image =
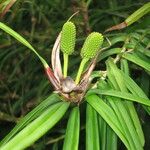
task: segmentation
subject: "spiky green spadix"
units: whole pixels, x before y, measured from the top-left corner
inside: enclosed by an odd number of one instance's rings
[[[89,59],[95,57],[98,52],[99,51],[101,46],[103,42],[103,38],[102,34],[101,34],[97,32],[94,32],[90,34],[85,41],[83,46],[81,50],[81,57],[84,58],[85,58]]]
[[[75,45],[76,32],[76,28],[74,24],[71,22],[66,22],[63,26],[61,36],[61,51],[66,54],[69,55],[73,53]]]
[[[80,65],[76,78],[75,83],[78,84],[80,80],[81,75],[84,69],[85,64],[90,60],[88,59],[90,59],[96,56],[96,55],[100,49],[101,46],[103,42],[103,38],[102,34],[98,33],[99,32],[94,32],[90,34],[85,41],[83,46],[81,50],[81,54],[82,60],[80,64]]]

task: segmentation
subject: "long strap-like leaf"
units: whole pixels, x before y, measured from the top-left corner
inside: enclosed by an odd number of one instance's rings
[[[111,27],[106,30],[107,32],[110,31],[115,30],[122,29],[132,24],[138,20],[142,17],[150,12],[150,2],[149,2],[145,4],[133,13],[128,17],[127,18],[125,21],[117,25]]]
[[[102,150],[106,150],[107,144],[107,124],[105,120],[99,115],[98,114],[98,119],[99,129],[100,143],[100,149]]]
[[[124,78],[125,82],[125,83],[128,89],[132,94],[136,95],[145,99],[149,99],[148,98],[144,92],[135,82],[135,81],[128,76],[122,72],[121,73]],[[146,110],[149,115],[150,115],[150,107],[145,107],[147,106],[143,105],[144,109]]]
[[[114,112],[101,98],[96,95],[90,95],[86,97],[87,102],[97,111],[100,116],[101,114],[101,116],[108,124],[114,131],[122,141],[128,149],[131,149],[127,138],[125,134],[123,132],[118,119]]]
[[[13,37],[27,47],[36,54],[41,61],[45,68],[49,67],[48,66],[47,62],[39,55],[37,51],[33,48],[29,42],[28,43],[26,39],[25,39],[20,35],[12,29],[6,25],[4,23],[0,22],[0,29],[1,29]]]
[[[141,59],[137,56],[134,54],[124,53],[123,56],[124,58],[136,64],[149,71],[150,73],[150,61],[148,62],[145,61]]]
[[[100,150],[100,145],[99,134],[98,123],[97,116],[97,112],[93,109],[94,108],[90,106],[92,105],[87,104],[86,111],[86,150]]]
[[[78,106],[74,108],[73,108],[69,117],[68,123],[67,126],[65,138],[63,146],[63,150],[78,150],[79,140],[80,123],[80,117],[79,108]]]
[[[121,101],[123,102],[118,102],[118,104],[117,105],[120,111],[120,113],[124,119],[124,123],[126,124],[128,132],[128,136],[130,136],[131,140],[130,138],[131,145],[135,145],[136,149],[138,149],[137,148],[142,150],[144,145],[144,138],[142,129],[139,120],[137,123],[138,118],[137,114],[133,105],[133,104],[127,101]],[[115,83],[113,85],[117,91],[127,92],[128,91],[126,86],[125,83],[126,82],[120,72],[120,71],[116,65],[111,58],[107,62],[108,72],[109,72],[108,76],[110,79],[110,75],[113,79]],[[138,131],[137,133],[137,128],[139,132],[140,130],[140,135]],[[115,86],[117,83],[118,87]],[[132,117],[135,116],[136,118],[136,119]],[[117,101],[117,98],[116,99]]]
[[[56,124],[62,117],[67,110],[69,106],[69,103],[67,102],[61,102],[54,105],[53,105],[49,108],[40,116],[35,120],[27,126],[21,131],[11,140],[5,145],[4,146],[0,148],[2,150],[21,150],[26,148],[32,144],[42,136]]]
[[[115,90],[106,90],[92,89],[94,90],[90,90],[88,93],[88,94],[93,93],[99,94],[102,95],[107,95],[115,97],[117,97],[131,101],[140,103],[150,107],[150,100],[148,99],[147,99],[137,96],[134,95],[126,92],[123,92]]]
[[[32,121],[37,117],[45,110],[51,105],[57,102],[60,102],[60,100],[56,94],[52,94],[54,95],[51,95],[46,99],[42,102],[35,108],[24,117],[22,118],[14,128],[15,129],[12,129],[10,133],[0,142],[0,146],[4,145],[6,143],[18,132]]]

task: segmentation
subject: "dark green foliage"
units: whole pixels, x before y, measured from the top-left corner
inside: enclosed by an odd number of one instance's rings
[[[90,32],[95,31],[103,34],[104,40],[101,48],[107,48],[101,51],[98,57],[96,68],[92,75],[93,81],[85,97],[85,101],[78,106],[70,105],[70,111],[67,110],[69,104],[65,102],[59,102],[63,99],[56,94],[49,96],[54,90],[44,74],[43,67],[37,57],[24,46],[20,44],[8,34],[0,30],[0,130],[0,144],[5,145],[11,138],[17,139],[15,135],[20,131],[25,131],[32,123],[32,125],[47,112],[51,114],[46,116],[45,121],[38,126],[30,133],[29,140],[32,141],[28,143],[28,136],[23,135],[24,139],[20,140],[20,146],[25,146],[31,145],[29,149],[34,150],[38,149],[43,150],[51,149],[55,150],[62,149],[64,143],[64,149],[67,149],[66,142],[71,148],[75,144],[75,149],[87,149],[118,150],[127,148],[131,150],[149,150],[149,140],[150,125],[149,121],[150,109],[150,43],[150,14],[146,15],[139,20],[123,30],[104,33],[106,29],[123,21],[131,14],[147,2],[144,0],[130,0],[122,1],[116,0],[96,1],[92,0],[86,1],[49,0],[41,1],[37,0],[23,1],[18,0],[8,13],[0,21],[6,24],[25,38],[49,64],[51,51],[55,40],[61,30],[63,25],[74,12],[80,9],[80,13],[70,20],[75,23],[78,32],[75,51],[69,60],[68,74],[75,77],[80,61],[80,50],[82,49],[81,56],[91,58],[93,57],[98,50],[96,46],[94,55],[91,50],[96,44],[97,36],[92,42],[92,47],[85,46],[84,51],[82,48],[83,43]],[[70,43],[69,54],[73,52],[75,37]],[[45,134],[44,136],[34,143],[36,134],[39,134],[38,138]],[[50,130],[49,129],[63,116],[62,120]],[[102,37],[100,35],[98,42],[101,44]],[[73,24],[72,35],[74,35],[75,28]],[[85,54],[88,47],[90,55]],[[69,138],[76,140],[69,142]],[[42,102],[45,97],[49,97],[48,98]]]

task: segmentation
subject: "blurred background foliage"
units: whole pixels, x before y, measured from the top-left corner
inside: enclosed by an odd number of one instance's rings
[[[77,26],[78,36],[75,54],[70,58],[69,67],[70,75],[73,75],[77,69],[80,61],[79,52],[81,46],[87,34],[94,30],[103,33],[108,28],[123,21],[133,12],[144,4],[150,0],[107,0],[103,1],[97,0],[46,0],[43,1],[39,0],[17,0],[5,16],[1,20],[28,40],[50,64],[50,56],[52,47],[57,36],[66,20],[74,13],[78,11],[80,12],[72,19]],[[52,92],[52,88],[47,79],[44,73],[42,65],[32,52],[5,33],[0,30],[0,139],[2,139],[12,128],[18,120],[38,104],[43,99]],[[134,46],[142,51],[136,51],[136,53],[139,57],[149,61],[150,51],[146,53],[148,57],[142,54],[145,48],[150,49],[150,15],[147,15],[141,19],[130,27],[119,31],[115,31],[111,33],[104,34],[113,44],[111,48],[117,48],[122,47],[126,36],[130,37],[132,42],[128,46]],[[62,139],[64,138],[66,123],[67,125],[67,116],[54,128],[54,129],[33,145],[30,149],[42,150],[48,148],[57,149],[62,143]],[[149,73],[131,63],[130,66],[130,72],[132,77],[145,92],[149,97],[150,93],[150,82]],[[141,118],[146,139],[146,145],[145,149],[148,149],[149,145],[148,141],[150,141],[150,118],[144,112],[141,107],[137,107]],[[97,66],[96,69],[106,70],[105,61],[105,57]],[[82,124],[81,137],[85,137],[85,119],[81,116]],[[80,149],[84,149],[84,138],[80,138],[81,145]],[[84,112],[85,108],[80,110]],[[104,46],[108,45],[107,41]]]

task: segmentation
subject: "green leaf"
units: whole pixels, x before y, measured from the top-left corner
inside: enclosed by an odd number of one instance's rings
[[[150,58],[147,56],[145,56],[147,55],[137,50],[131,54],[133,54],[133,55],[138,57],[140,59],[146,62],[150,62]]]
[[[121,48],[111,48],[113,49],[109,49],[106,51],[102,52],[99,56],[97,61],[100,61],[107,57],[115,54],[119,54],[121,52]]]
[[[123,33],[119,34],[117,34],[117,35],[112,37],[109,39],[111,44],[111,46],[116,44],[119,43],[124,43],[127,37],[127,34]]]
[[[100,150],[99,138],[98,123],[97,116],[97,112],[88,104],[87,103],[86,112],[86,150]]]
[[[78,150],[79,140],[80,123],[80,116],[79,107],[77,107],[79,106],[75,107],[71,110],[71,114],[70,114],[67,126],[65,138],[63,146],[63,150]]]
[[[115,97],[117,97],[131,101],[136,102],[143,104],[147,106],[150,106],[150,100],[149,99],[145,99],[141,97],[133,95],[133,94],[125,92],[123,92],[115,90],[103,90],[97,89],[93,89],[89,91],[88,94],[94,93],[102,95],[107,95]]]
[[[49,107],[54,104],[58,102],[60,102],[60,98],[55,94],[50,95],[47,99],[46,99],[42,102],[35,108],[24,117],[18,122],[18,123],[5,138],[0,142],[0,146],[4,145],[6,143],[18,132],[23,128],[26,126],[32,121],[40,115],[41,115],[41,113],[47,109]]]
[[[120,102],[120,99],[117,98],[117,99],[115,98],[111,100],[115,101],[116,107],[117,105],[118,111],[119,113],[115,115],[120,116],[121,124],[123,124],[124,128],[125,126],[124,131],[125,133],[128,138],[131,148],[132,149],[136,149],[143,150],[142,146],[144,146],[140,143],[142,143],[140,140],[140,138],[137,133],[133,121],[129,112],[127,108],[128,108],[125,102],[123,104],[121,100]]]
[[[119,102],[118,100],[117,106],[119,109],[121,114],[125,121],[125,123],[129,132],[128,136],[129,134],[131,138],[130,142],[132,143],[129,145],[135,145],[136,148],[142,149],[142,146],[144,146],[144,137],[142,129],[136,112],[134,107],[133,103],[126,101]],[[128,91],[126,86],[124,82],[125,82],[124,78],[123,77],[120,72],[120,71],[114,63],[112,59],[109,59],[107,62],[108,71],[112,74],[111,76],[113,77],[116,82],[114,86],[118,85],[117,89],[116,87],[115,89],[123,92],[127,92]],[[109,77],[110,77],[109,73],[108,76]],[[125,114],[127,115],[122,115]],[[127,123],[128,122],[130,123]],[[131,129],[133,130],[130,130]]]
[[[143,72],[142,72],[141,76],[140,85],[142,89],[145,93],[147,95],[149,95],[150,91],[150,77],[147,73]]]
[[[10,8],[16,1],[17,0],[0,0],[0,13],[1,16],[0,17],[1,17],[4,15],[2,15],[5,9],[7,9],[5,8],[9,6],[9,10]]]
[[[97,112],[108,124],[114,131],[122,141],[129,150],[130,148],[130,146],[128,140],[126,136],[123,132],[118,119],[114,112],[101,98],[96,95],[88,95],[90,96],[86,96],[86,99],[87,101]]]
[[[127,53],[124,53],[122,57],[136,64],[149,71],[150,71],[150,62],[147,62],[143,60],[136,55]]]
[[[130,74],[129,71],[128,61],[125,59],[121,59],[121,70],[123,70],[125,74],[129,75]]]
[[[2,147],[1,146],[1,150],[9,150],[7,149],[15,150],[19,150],[24,149],[31,145],[32,144],[42,136],[49,130],[62,118],[64,114],[67,110],[69,106],[69,103],[67,102],[60,102],[56,104],[55,104],[50,107],[44,112],[36,119],[27,126],[22,130],[11,140]]]
[[[138,85],[128,76],[121,71],[120,72],[124,78],[125,82],[125,84],[130,92],[134,94],[135,95],[136,95],[145,99],[149,99],[148,98],[146,95]],[[143,105],[144,109],[146,110],[149,115],[150,115],[150,107],[145,107],[145,105]]]
[[[113,150],[117,149],[117,136],[114,131],[110,128],[110,125],[109,127],[101,116],[99,116],[99,128],[100,132],[99,130],[101,145],[100,143],[101,147],[101,150],[105,150],[108,149],[106,150],[115,149]],[[110,88],[106,82],[107,81],[102,80],[98,85],[98,88],[103,89],[110,89]],[[113,108],[114,112],[116,112],[116,115],[120,114],[119,113],[115,111],[118,110],[114,108],[113,107],[112,105],[108,99],[105,99],[107,98],[103,96],[105,103],[106,103],[112,108]],[[121,124],[120,121],[122,118],[118,120],[120,124],[120,128],[121,126],[123,133],[124,131],[122,127],[124,124],[125,123]],[[113,101],[112,101],[113,103],[115,102]]]
[[[150,2],[147,3],[141,7],[128,17],[125,21],[127,25],[128,26],[135,22],[145,15],[145,14],[149,13],[150,9]]]
[[[106,62],[108,74],[108,77],[111,83],[113,79],[114,80],[113,83],[114,88],[120,91],[120,90],[123,91],[127,91],[127,89],[125,85],[123,84],[124,80],[122,76],[119,72],[117,67],[114,62],[113,59],[110,59]],[[115,81],[115,85],[114,83]]]
[[[117,150],[117,136],[113,130],[107,125],[107,143],[106,150]]]
[[[27,40],[26,40],[20,35],[16,32],[6,25],[4,23],[0,22],[0,29],[1,29],[13,37],[21,43],[27,47],[36,54],[41,61],[44,66],[45,67],[49,66],[48,65],[46,62],[37,52],[31,45],[28,41],[27,43]]]
[[[99,115],[98,114],[98,119],[99,129],[100,143],[100,149],[102,150],[106,150],[107,143],[106,139],[107,137],[107,133],[106,128],[107,130],[107,124],[103,118]]]
[[[127,124],[126,120],[129,120],[130,117],[128,113],[127,115],[127,112],[124,106],[125,103],[123,103],[118,99],[114,99],[110,97],[107,97],[107,101],[111,104],[110,105],[114,111],[116,115],[119,120],[120,126],[122,128],[122,132],[125,134],[127,139],[128,139],[131,149],[135,149],[135,145],[131,134],[130,131],[130,129]]]
[[[131,126],[134,126],[135,129],[140,139],[142,146],[144,146],[144,136],[140,122],[140,121],[137,114],[133,104],[131,103],[130,103],[126,105],[125,101],[122,101],[122,102],[116,97],[105,96],[107,98],[107,102],[111,104],[110,105],[116,113],[117,117],[118,116],[120,123],[121,121],[120,126],[122,126],[123,127],[125,132],[130,130],[130,128],[127,128],[126,121],[125,123],[123,119],[125,114],[124,112],[122,115],[121,111],[122,113],[122,109],[118,104],[118,103],[122,103],[123,102],[123,104],[129,109],[127,109],[129,113],[128,112],[127,117],[130,113],[130,116],[128,116],[132,119],[133,123],[132,122],[130,123],[128,121],[128,124],[134,124]],[[106,87],[107,86],[108,86],[106,82],[103,83],[101,80],[100,83],[98,87],[99,89],[100,87],[99,91],[104,90],[104,91],[108,91],[111,89]],[[130,137],[131,134],[127,134],[129,133],[125,134]],[[133,141],[132,138],[131,141]],[[104,95],[102,96],[104,97]],[[132,128],[134,127],[132,127],[130,127]],[[128,139],[130,139],[129,137]]]

